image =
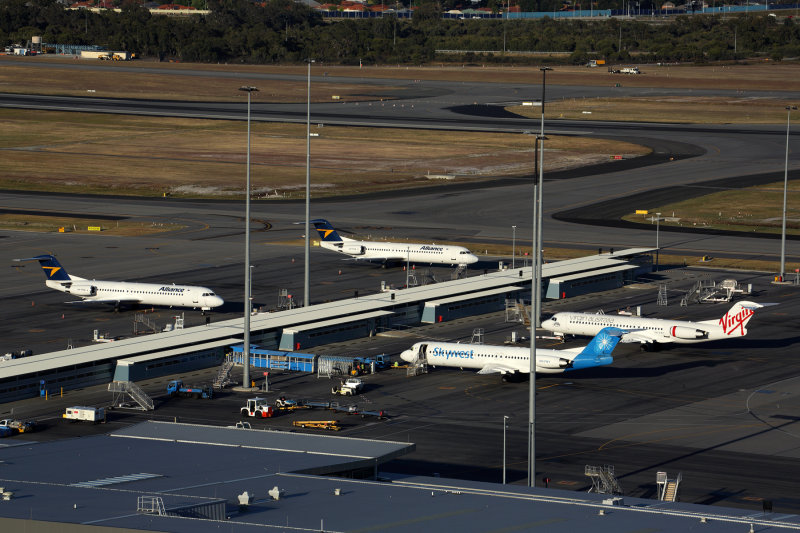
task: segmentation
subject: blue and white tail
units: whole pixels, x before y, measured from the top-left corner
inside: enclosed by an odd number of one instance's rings
[[[82,279],[80,278],[73,278],[69,276],[66,270],[53,255],[42,255],[24,259],[17,259],[14,261],[31,261],[38,260],[46,276],[47,280],[62,281],[68,281],[74,279]]]
[[[322,241],[325,242],[342,242],[344,239],[340,237],[334,228],[327,220],[321,219],[316,219],[310,221],[314,226],[319,234]]]
[[[627,331],[618,328],[608,327],[601,330],[591,341],[572,361],[571,369],[576,369],[607,365],[613,363],[613,358],[611,354],[621,338]]]

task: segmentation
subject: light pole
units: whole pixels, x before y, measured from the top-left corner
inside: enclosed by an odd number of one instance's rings
[[[409,281],[410,261],[410,247],[407,247],[407,255],[406,276],[406,284],[405,288],[408,289],[409,287]]]
[[[307,150],[306,157],[306,176],[305,221],[304,280],[304,307],[310,306],[310,74],[311,64],[315,61],[312,59],[307,59],[308,64],[307,85],[307,119],[306,146]]]
[[[503,419],[503,463],[502,480],[502,484],[505,485],[506,483],[506,431],[508,427],[508,420],[510,417],[504,414]]]
[[[780,275],[780,280],[784,282],[785,270],[785,250],[786,228],[787,206],[788,165],[789,142],[790,120],[790,115],[792,110],[797,110],[796,106],[791,105],[784,108],[787,110],[787,129],[786,138],[785,161],[785,172],[784,179],[783,202],[782,228],[781,241],[781,252]]]
[[[537,239],[537,247],[533,250],[536,258],[534,264],[536,268],[537,290],[540,291],[541,283],[541,276],[542,260],[541,256],[542,244],[542,231],[543,209],[542,201],[543,181],[543,147],[545,138],[544,131],[545,102],[546,72],[553,69],[549,67],[541,67],[542,75],[541,118],[540,124],[539,161],[538,194],[537,200],[538,208],[538,214],[536,227]],[[537,292],[534,326],[540,326],[541,306],[541,298]]]
[[[539,142],[538,181],[534,179],[533,220],[533,244],[532,249],[533,255],[531,289],[531,308],[534,316],[531,322],[529,374],[529,413],[528,436],[529,445],[528,454],[528,486],[535,486],[535,391],[536,353],[536,328],[539,324],[539,318],[541,311],[541,263],[540,259],[541,239],[543,164],[544,121],[545,99],[545,76],[550,67],[541,67],[542,74],[541,127]]]
[[[245,209],[245,260],[244,321],[243,356],[243,387],[250,388],[250,374],[249,370],[250,362],[250,316],[251,312],[250,263],[250,192],[251,188],[250,181],[250,161],[251,139],[250,131],[251,103],[251,93],[259,90],[255,87],[251,86],[243,86],[238,89],[247,92],[248,96],[247,119],[247,149],[246,172]]]
[[[516,225],[512,225],[512,271],[515,267],[515,241]]]
[[[657,213],[656,214],[656,223],[657,227],[656,240],[656,271],[658,271],[659,267],[659,254],[660,250],[659,243],[659,229],[660,217],[661,213],[659,212]]]

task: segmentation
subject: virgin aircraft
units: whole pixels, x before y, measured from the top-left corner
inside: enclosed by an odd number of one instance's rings
[[[469,265],[477,262],[478,258],[465,247],[445,245],[407,243],[397,243],[378,241],[362,241],[341,237],[328,221],[321,219],[311,220],[321,238],[321,247],[361,260],[388,262],[403,262],[452,265]]]
[[[753,316],[756,309],[765,306],[748,300],[734,304],[721,318],[697,322],[650,318],[622,315],[611,315],[574,312],[560,312],[542,322],[542,328],[551,331],[560,336],[567,334],[576,335],[594,335],[603,328],[610,327],[624,328],[627,332],[622,336],[622,342],[627,343],[637,342],[654,347],[662,343],[678,343],[682,344],[695,343],[732,338],[743,337],[747,334],[746,325]]]
[[[436,366],[477,369],[479,374],[499,373],[504,374],[530,374],[530,348],[477,344],[468,344],[427,341],[417,343],[399,355],[403,360],[413,364],[424,362],[432,366]],[[603,328],[591,341],[588,345],[583,347],[559,350],[536,348],[536,373],[551,374],[607,365],[613,362],[612,352],[625,331],[617,328]]]
[[[136,304],[158,306],[199,308],[204,311],[221,306],[225,302],[210,289],[198,286],[92,280],[70,275],[53,255],[42,255],[25,259],[18,259],[14,261],[39,261],[46,277],[46,285],[53,289],[82,298],[68,303],[90,302],[112,304],[117,308],[122,304],[132,305]]]

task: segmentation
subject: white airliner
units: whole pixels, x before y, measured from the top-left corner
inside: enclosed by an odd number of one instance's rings
[[[530,348],[475,344],[450,343],[429,341],[417,343],[400,355],[403,360],[413,364],[424,362],[432,366],[478,369],[478,374],[498,373],[503,374],[526,374],[530,372]],[[613,360],[611,353],[625,332],[617,328],[603,328],[587,346],[562,350],[544,349],[536,349],[536,372],[550,374],[611,364]]]
[[[638,342],[655,348],[659,343],[696,343],[745,336],[747,332],[746,325],[754,314],[754,310],[764,306],[750,301],[743,301],[737,303],[719,319],[696,322],[650,318],[622,315],[612,315],[571,312],[558,312],[540,326],[561,336],[565,334],[580,335],[594,335],[603,328],[610,327],[624,328],[628,332],[623,335],[622,342]]]
[[[454,265],[466,265],[476,263],[479,259],[466,248],[461,246],[373,241],[361,241],[340,237],[336,231],[329,222],[323,219],[311,220],[321,237],[321,247],[344,254],[356,259],[378,261],[385,263],[392,261],[403,262]]]
[[[198,286],[157,284],[92,280],[69,275],[53,255],[42,255],[25,259],[15,259],[15,261],[39,261],[46,276],[46,286],[82,298],[68,303],[91,302],[112,304],[116,307],[125,304],[137,304],[159,306],[199,308],[204,311],[220,306],[224,303],[223,299],[207,288]]]

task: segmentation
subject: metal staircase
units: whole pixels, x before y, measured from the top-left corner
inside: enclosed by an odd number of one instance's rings
[[[124,403],[128,403],[129,399],[139,405],[138,409],[146,411],[154,409],[154,404],[152,399],[137,385],[131,381],[112,381],[108,386],[108,391],[113,392],[113,405],[118,406]]]
[[[682,473],[679,473],[675,479],[669,479],[666,472],[657,472],[657,478],[658,494],[659,500],[674,502],[678,501],[678,492],[680,484],[682,480]]]
[[[159,331],[157,324],[152,320],[143,312],[138,312],[134,314],[133,332],[135,336],[141,333],[148,331],[155,333]]]
[[[614,469],[613,465],[605,465],[600,467],[585,465],[585,475],[591,478],[592,482],[592,486],[588,491],[603,494],[622,495],[623,492],[620,484],[614,473]]]
[[[455,280],[459,279],[466,278],[467,269],[466,265],[458,265],[451,274],[451,280]]]
[[[231,383],[230,375],[231,371],[234,366],[234,362],[231,358],[227,358],[222,364],[212,385],[215,390],[221,390],[227,385]]]
[[[154,514],[161,516],[166,516],[166,512],[163,500],[160,496],[139,496],[137,499],[137,512],[141,513]]]

